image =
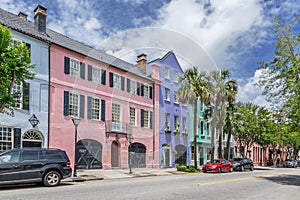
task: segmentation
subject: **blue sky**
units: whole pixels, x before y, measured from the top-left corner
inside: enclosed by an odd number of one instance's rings
[[[44,0],[0,0],[1,8],[17,14],[21,11],[28,14],[28,19],[33,21],[33,10],[39,4],[47,8],[47,27],[74,39],[114,55],[129,62],[134,63],[137,55],[145,52],[148,56],[148,60],[152,60],[162,56],[172,49],[180,59],[180,63],[184,69],[194,65],[203,70],[219,68],[230,70],[233,78],[237,79],[240,85],[238,99],[245,102],[249,101],[259,105],[266,105],[264,98],[261,94],[261,90],[254,85],[258,78],[260,73],[257,69],[259,60],[269,61],[273,56],[275,38],[273,31],[274,21],[279,17],[289,23],[295,15],[300,13],[300,5],[298,0],[171,0],[101,0],[97,1],[87,0]],[[296,31],[300,30],[299,24]]]

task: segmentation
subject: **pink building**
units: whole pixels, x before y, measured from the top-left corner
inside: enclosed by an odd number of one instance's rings
[[[46,32],[54,39],[50,49],[50,93],[49,126],[49,147],[64,148],[74,164],[75,152],[75,141],[77,141],[76,148],[76,158],[77,168],[89,169],[94,168],[104,169],[117,168],[128,168],[129,158],[130,156],[132,168],[151,167],[159,167],[159,134],[158,130],[159,122],[158,105],[159,71],[159,66],[153,64],[153,72],[151,77],[147,76],[141,68],[101,52],[50,30]],[[75,138],[75,126],[72,119],[76,117],[80,117],[80,122],[77,129],[77,138]],[[130,135],[134,139],[129,142]],[[141,62],[142,66],[146,64]]]

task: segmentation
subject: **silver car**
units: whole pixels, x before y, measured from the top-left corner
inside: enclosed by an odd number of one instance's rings
[[[286,159],[283,164],[283,167],[292,167],[297,168],[298,164],[296,160],[292,159]]]

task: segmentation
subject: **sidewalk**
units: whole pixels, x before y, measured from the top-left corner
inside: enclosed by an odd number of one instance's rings
[[[99,169],[88,169],[90,170],[78,169],[77,172],[77,176],[78,177],[74,178],[73,177],[62,180],[64,182],[79,182],[95,180],[101,180],[105,179],[106,180],[112,179],[133,178],[138,177],[157,176],[166,175],[179,174],[186,173],[184,172],[180,172],[175,168],[133,168],[132,170],[132,174],[129,174],[129,169],[111,169],[107,170]]]

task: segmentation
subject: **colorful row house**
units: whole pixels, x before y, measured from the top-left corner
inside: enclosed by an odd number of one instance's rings
[[[23,90],[29,95],[27,107],[22,104],[13,117],[1,114],[0,132],[1,136],[1,151],[18,147],[51,147],[65,149],[73,164],[75,159],[78,168],[127,168],[130,162],[132,167],[158,167],[159,137],[158,127],[159,123],[159,66],[153,64],[151,76],[146,75],[139,67],[99,51],[56,32],[46,28],[47,9],[39,5],[35,10],[34,23],[28,21],[26,14],[15,15],[1,9],[1,24],[9,27],[13,32],[14,37],[29,44],[31,48],[31,61],[38,66],[33,70],[36,74],[35,79],[28,82],[26,86],[16,86],[16,89],[28,88]],[[31,121],[39,123],[30,125]],[[73,124],[76,120],[78,124]]]

